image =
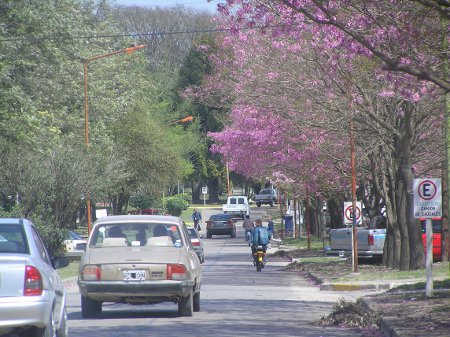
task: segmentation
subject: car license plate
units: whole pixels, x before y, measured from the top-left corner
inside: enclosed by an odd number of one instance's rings
[[[146,274],[145,270],[130,270],[126,271],[123,271],[123,280],[126,281],[141,281],[146,279]]]

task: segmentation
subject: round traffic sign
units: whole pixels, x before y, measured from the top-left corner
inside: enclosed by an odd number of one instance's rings
[[[353,217],[353,209],[352,204],[345,209],[345,210],[344,214],[347,220],[352,221]],[[359,220],[361,215],[361,211],[358,206],[356,206],[355,215],[357,223],[358,221]]]

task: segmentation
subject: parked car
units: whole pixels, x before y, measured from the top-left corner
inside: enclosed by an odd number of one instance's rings
[[[232,238],[236,237],[236,228],[235,223],[231,214],[225,213],[223,214],[214,214],[210,216],[209,220],[206,221],[206,226],[207,238],[212,238],[212,235],[228,235]]]
[[[362,259],[381,259],[383,255],[384,244],[386,235],[386,220],[384,216],[379,215],[372,219],[367,227],[358,227],[357,232],[358,257]],[[351,226],[346,228],[332,229],[329,231],[330,239],[330,246],[326,253],[327,255],[351,256],[353,243],[352,235],[353,229]]]
[[[254,196],[254,201],[258,208],[259,207],[263,204],[268,204],[271,206],[273,206],[278,203],[284,204],[286,199],[284,194],[280,194],[276,189],[270,188],[264,188],[266,189],[262,189],[259,193]]]
[[[433,218],[432,221],[433,236],[432,240],[433,244],[433,261],[440,261],[442,258],[442,223],[441,218]],[[420,218],[421,229],[422,235],[422,241],[424,249],[425,255],[427,251],[426,244],[426,218]]]
[[[178,315],[183,316],[192,316],[194,311],[200,311],[200,294],[202,279],[202,271],[200,262],[195,251],[184,223],[179,217],[156,215],[123,215],[102,217],[96,221],[89,236],[86,250],[81,257],[79,269],[78,284],[81,295],[82,316],[86,318],[94,317],[102,311],[102,302],[111,302],[133,304],[152,304],[164,302],[173,302],[178,304]]]
[[[269,204],[270,206],[274,206],[277,202],[277,194],[276,190],[271,188],[267,188],[262,190],[257,194],[254,196],[254,200],[257,206],[258,207],[259,207],[263,204]]]
[[[67,266],[69,262],[68,257],[51,257],[44,243],[35,226],[29,220],[14,218],[1,218],[0,223],[0,280],[0,335],[9,333],[15,336],[47,337],[52,336],[67,337],[68,333],[66,306],[66,295],[63,283],[59,275],[55,269]]]
[[[66,250],[66,252],[82,252],[86,249],[87,240],[83,239],[81,235],[76,232],[72,231],[68,231],[66,239],[64,242]]]
[[[187,230],[189,234],[192,244],[199,258],[200,262],[200,263],[204,263],[204,247],[201,235],[199,233],[194,227],[187,227]]]

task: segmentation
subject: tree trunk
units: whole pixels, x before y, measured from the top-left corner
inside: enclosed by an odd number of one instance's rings
[[[400,270],[414,270],[423,268],[424,262],[424,256],[420,228],[413,216],[413,185],[414,175],[411,168],[412,167],[411,150],[413,135],[413,118],[414,106],[406,101],[403,106],[404,115],[402,121],[403,122],[400,128],[400,138],[398,141],[398,157],[400,158],[397,178],[397,186],[396,190],[398,203],[397,208],[402,247],[401,254]]]
[[[409,244],[410,246],[408,231],[407,226],[406,211],[407,207],[405,182],[400,171],[397,180],[396,192],[397,210],[397,221],[400,234],[400,270],[404,271],[409,270],[410,255]]]
[[[219,179],[218,177],[214,177],[214,178],[209,179],[208,184],[208,190],[209,198],[208,200],[210,204],[218,204],[219,202]]]
[[[192,184],[192,203],[199,203],[201,202],[200,198],[201,186],[201,182],[199,181],[194,181],[193,179]]]

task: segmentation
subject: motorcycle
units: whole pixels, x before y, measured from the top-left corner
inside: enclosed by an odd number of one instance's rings
[[[258,246],[255,253],[254,254],[254,264],[256,267],[257,272],[261,272],[265,265],[266,261],[265,257],[266,253],[264,251],[262,246]]]

